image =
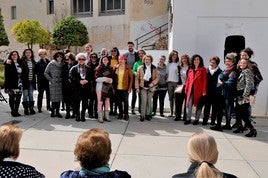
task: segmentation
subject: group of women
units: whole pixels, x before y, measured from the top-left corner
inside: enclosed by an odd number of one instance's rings
[[[250,95],[256,95],[258,86],[262,79],[257,64],[250,60],[254,52],[249,48],[242,50],[239,58],[235,53],[228,53],[224,60],[225,68],[223,72],[219,67],[220,59],[216,55],[210,58],[208,68],[205,68],[203,58],[197,53],[190,58],[186,53],[179,57],[178,52],[174,50],[170,53],[167,64],[165,64],[165,55],[160,56],[156,67],[153,63],[153,57],[146,54],[144,50],[138,50],[137,55],[140,60],[133,61],[132,68],[128,63],[127,55],[120,55],[119,51],[115,46],[109,53],[107,49],[102,49],[100,58],[94,53],[91,44],[86,44],[86,53],[79,53],[75,55],[69,51],[55,53],[51,61],[46,58],[47,54],[46,49],[41,49],[37,52],[40,58],[36,63],[32,49],[25,49],[20,59],[18,51],[11,51],[5,64],[5,90],[9,95],[9,102],[11,110],[11,115],[15,117],[20,116],[18,110],[21,98],[23,96],[24,115],[35,114],[33,91],[36,87],[36,76],[37,74],[38,97],[37,106],[38,112],[42,112],[43,94],[46,90],[47,102],[47,109],[51,111],[51,117],[62,117],[59,111],[61,100],[66,104],[66,119],[72,117],[79,121],[85,121],[85,113],[87,109],[90,117],[95,117],[100,122],[111,121],[109,114],[117,113],[117,107],[119,108],[118,119],[129,120],[128,103],[129,93],[135,90],[139,95],[140,121],[149,120],[156,114],[158,99],[160,116],[164,117],[164,100],[167,92],[169,97],[170,111],[170,117],[174,117],[175,121],[183,120],[185,125],[190,124],[192,115],[193,106],[196,107],[195,118],[192,124],[197,125],[201,116],[202,111],[204,107],[203,125],[207,125],[211,108],[211,129],[219,131],[226,129],[232,129],[231,122],[232,113],[236,115],[236,123],[232,126],[237,128],[234,133],[243,132],[246,128],[250,128],[250,132],[245,136],[256,137],[257,133],[250,121],[251,112]],[[225,115],[226,121],[225,125],[221,126],[223,115]],[[246,124],[242,127],[242,119]]]

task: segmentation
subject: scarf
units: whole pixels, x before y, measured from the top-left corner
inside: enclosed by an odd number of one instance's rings
[[[90,170],[89,170],[82,168],[79,172],[79,176],[83,177],[87,175],[102,175],[102,174],[110,172],[110,168],[108,164],[107,165],[97,168]]]
[[[219,67],[218,66],[214,69],[211,69],[211,67],[209,67],[209,71],[212,76],[216,71],[217,71]]]
[[[151,75],[151,64],[147,66],[148,65],[145,65],[146,67],[145,73],[143,78],[145,81],[149,81],[151,77],[152,73]]]

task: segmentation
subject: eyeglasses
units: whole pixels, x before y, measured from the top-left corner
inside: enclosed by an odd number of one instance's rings
[[[81,61],[83,61],[87,60],[84,58],[78,58],[79,61],[83,60]]]

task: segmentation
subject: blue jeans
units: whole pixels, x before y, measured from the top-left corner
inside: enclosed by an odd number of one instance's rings
[[[23,102],[32,101],[34,101],[33,92],[33,82],[32,81],[28,81],[28,89],[24,89],[23,87],[23,94],[22,92],[23,96]]]

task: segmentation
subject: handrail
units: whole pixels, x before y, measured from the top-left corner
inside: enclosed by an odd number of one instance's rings
[[[151,39],[156,36],[159,35],[159,36],[164,32],[168,30],[168,26],[167,28],[168,23],[166,23],[162,25],[155,29],[154,29],[151,31],[139,37],[135,40],[136,42],[136,47],[138,50],[138,46],[146,41],[149,41],[147,40]],[[140,42],[139,41],[140,39],[147,36],[151,34],[151,33],[155,33],[154,34],[153,34],[150,36],[146,38]],[[167,27],[163,29],[164,26],[165,26]],[[156,33],[154,32],[158,32]]]

